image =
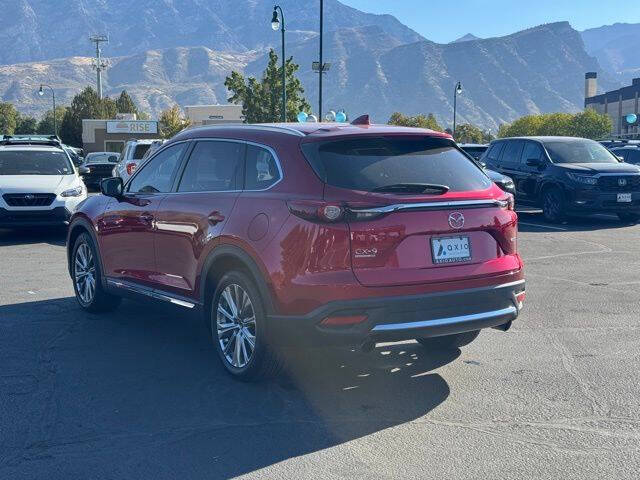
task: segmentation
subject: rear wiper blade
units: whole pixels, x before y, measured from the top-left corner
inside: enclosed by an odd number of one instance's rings
[[[423,194],[443,194],[449,191],[449,187],[445,185],[421,183],[400,183],[398,184],[387,185],[374,188],[372,192],[388,193]]]

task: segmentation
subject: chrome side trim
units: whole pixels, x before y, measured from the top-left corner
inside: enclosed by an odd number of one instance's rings
[[[376,325],[371,332],[383,332],[409,330],[437,326],[450,325],[472,321],[490,319],[505,316],[516,316],[517,310],[515,306],[510,307],[499,310],[453,317],[448,317],[436,319],[414,322]]]
[[[107,279],[107,283],[113,287],[123,289],[152,298],[164,301],[190,309],[194,308],[197,304],[176,298],[169,295],[161,293],[151,289],[148,289],[134,285],[129,282],[111,279]]]
[[[468,200],[454,201],[432,202],[426,202],[399,204],[395,204],[386,206],[369,208],[351,208],[350,211],[360,213],[389,213],[402,210],[429,209],[471,208],[492,207],[507,207],[507,201],[495,200],[490,200]]]

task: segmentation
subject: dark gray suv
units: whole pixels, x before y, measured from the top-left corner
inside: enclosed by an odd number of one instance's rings
[[[583,138],[565,137],[519,137],[494,140],[481,159],[488,167],[512,178],[515,184],[517,202],[529,203],[542,207],[546,219],[553,222],[561,221],[569,214],[615,213],[623,221],[631,222],[640,220],[640,167],[622,162],[612,153],[597,142]]]

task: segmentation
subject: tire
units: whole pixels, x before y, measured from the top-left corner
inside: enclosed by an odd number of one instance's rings
[[[425,347],[431,350],[453,350],[468,345],[476,339],[480,333],[480,329],[475,331],[466,332],[458,334],[444,336],[423,338],[417,338],[416,340]]]
[[[542,198],[543,213],[546,220],[553,223],[558,223],[562,221],[566,218],[564,211],[564,196],[561,190],[556,187],[549,187],[543,191]]]
[[[640,219],[640,214],[633,213],[627,212],[617,213],[619,220],[626,223],[635,223],[639,221]]]
[[[210,329],[212,341],[225,370],[236,379],[243,381],[257,381],[277,376],[282,368],[281,356],[268,343],[268,329],[266,312],[259,292],[253,281],[244,272],[232,271],[223,276],[218,284],[211,303],[210,316]]]
[[[71,275],[76,299],[81,307],[85,310],[92,313],[99,313],[113,311],[120,305],[121,298],[110,294],[105,291],[102,284],[102,274],[97,254],[97,250],[92,239],[88,233],[82,233],[76,240],[72,251],[71,268]]]

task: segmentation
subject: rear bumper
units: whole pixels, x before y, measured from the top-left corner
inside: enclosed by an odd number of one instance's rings
[[[270,340],[279,345],[360,345],[371,342],[398,341],[426,337],[449,335],[504,325],[516,319],[522,306],[515,297],[525,291],[525,280],[518,281],[493,286],[458,291],[396,297],[382,297],[332,302],[325,305],[304,316],[286,316],[272,315],[269,322]],[[321,322],[327,318],[367,316],[361,323],[345,326],[324,326]]]
[[[0,208],[0,228],[12,228],[42,226],[61,226],[68,225],[71,214],[65,207],[60,206],[51,209],[35,210],[9,210],[4,208]]]

